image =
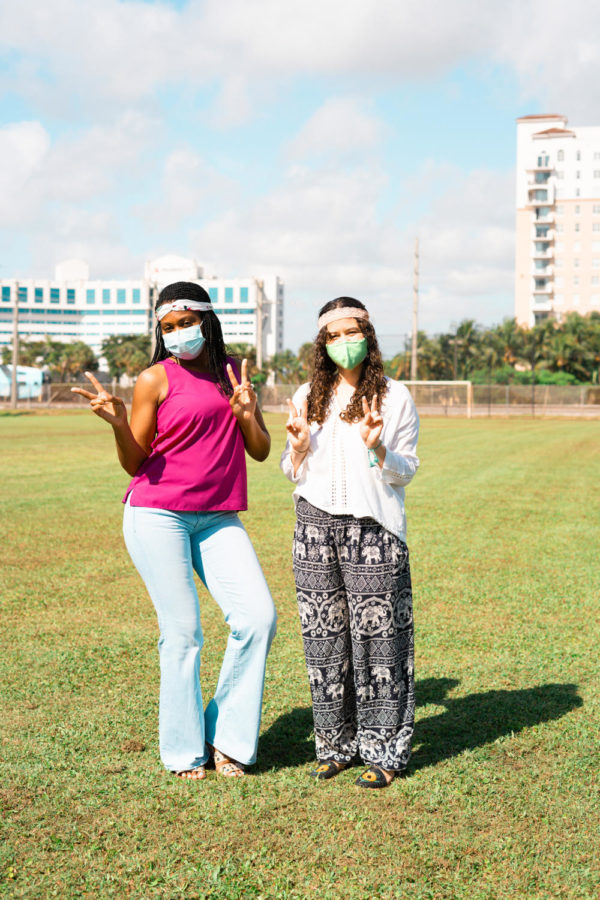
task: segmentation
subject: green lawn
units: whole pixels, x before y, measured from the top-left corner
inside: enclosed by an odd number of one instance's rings
[[[279,610],[279,630],[270,658],[258,765],[244,782],[219,781],[212,772],[204,783],[184,783],[164,773],[157,752],[158,669],[155,614],[122,543],[120,500],[128,477],[118,468],[109,427],[86,412],[51,415],[0,415],[2,544],[1,606],[2,762],[0,837],[0,895],[13,897],[252,898],[482,898],[595,898],[599,897],[600,619],[598,550],[600,421],[422,420],[421,471],[407,492],[416,617],[417,731],[409,775],[381,793],[358,790],[351,770],[329,783],[316,784],[307,776],[313,756],[311,716],[290,565],[293,513],[291,487],[278,470],[284,417],[267,415],[274,437],[273,455],[265,464],[250,463],[251,511],[243,517],[255,544]],[[201,594],[206,641],[202,672],[206,697],[215,683],[226,634],[216,604]]]

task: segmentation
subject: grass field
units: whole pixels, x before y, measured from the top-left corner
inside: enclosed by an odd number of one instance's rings
[[[184,783],[164,773],[157,752],[158,663],[155,614],[122,543],[120,499],[128,477],[118,468],[109,427],[87,413],[0,415],[2,541],[1,546],[2,711],[0,895],[13,897],[307,898],[470,898],[598,898],[600,891],[599,521],[600,421],[422,420],[421,470],[407,492],[416,618],[417,730],[409,775],[381,793],[358,790],[351,770],[329,783],[316,784],[307,776],[313,756],[311,716],[290,565],[293,512],[290,486],[277,469],[284,433],[282,416],[267,416],[274,438],[274,452],[266,464],[250,464],[251,510],[243,517],[256,546],[279,611],[279,631],[269,660],[259,760],[250,777],[240,782],[219,781],[212,772],[204,783]],[[200,595],[206,639],[202,675],[206,698],[215,682],[226,635],[218,608],[204,592]]]

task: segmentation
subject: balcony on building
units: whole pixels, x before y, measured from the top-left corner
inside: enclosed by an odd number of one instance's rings
[[[554,294],[554,289],[552,277],[542,276],[537,272],[532,279],[533,283],[531,289],[531,294],[533,295],[546,297]]]
[[[553,279],[554,273],[554,267],[550,264],[543,267],[533,266],[531,267],[530,274],[534,279],[538,280],[542,279],[549,280]]]
[[[545,205],[543,206],[537,203],[527,204],[533,209],[534,215],[533,221],[535,226],[546,224],[553,224],[555,220],[555,211],[550,207]]]
[[[550,182],[550,179],[553,174],[553,170],[549,168],[544,170],[528,170],[528,176],[527,183],[528,189],[534,189],[547,186]]]
[[[532,298],[531,309],[537,312],[551,312],[553,309],[553,304],[552,297],[546,296],[541,296],[537,295]]]
[[[552,206],[555,201],[555,194],[554,185],[550,183],[543,185],[535,184],[528,184],[527,188],[528,196],[526,205],[529,207]]]
[[[550,224],[538,224],[537,222],[532,226],[531,237],[532,241],[540,242],[541,241],[548,243],[553,243],[555,239],[555,231]]]
[[[550,242],[537,240],[534,243],[531,255],[532,259],[542,261],[549,260],[547,261],[552,261],[554,257],[554,251]]]

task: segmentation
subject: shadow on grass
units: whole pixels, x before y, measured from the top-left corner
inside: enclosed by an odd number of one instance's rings
[[[581,706],[583,702],[577,693],[577,685],[568,683],[557,683],[516,690],[494,690],[455,699],[447,698],[447,693],[459,683],[456,679],[442,678],[431,678],[418,682],[416,690],[419,705],[435,704],[446,706],[446,712],[422,719],[416,724],[414,740],[416,748],[409,765],[410,772],[435,764],[469,750],[543,722],[558,719],[573,709]]]
[[[409,773],[440,762],[493,741],[500,737],[513,734],[540,723],[557,719],[583,704],[575,684],[559,683],[517,690],[494,690],[455,699],[447,697],[448,692],[461,683],[455,678],[428,678],[417,683],[416,692],[419,705],[435,704],[445,706],[446,712],[421,719],[416,725],[414,743],[416,748],[409,765]],[[254,771],[258,772],[303,765],[314,760],[313,718],[311,707],[298,707],[279,717],[261,737],[258,761]]]
[[[257,763],[253,770],[258,773],[266,770],[283,768],[303,765],[315,759],[312,707],[298,707],[280,716],[260,738],[259,754]]]

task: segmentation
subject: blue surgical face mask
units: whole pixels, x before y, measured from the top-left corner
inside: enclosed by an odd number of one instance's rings
[[[177,329],[162,335],[165,347],[170,354],[180,359],[187,360],[191,360],[196,358],[200,355],[205,343],[205,339],[201,332],[200,323],[186,328]]]

